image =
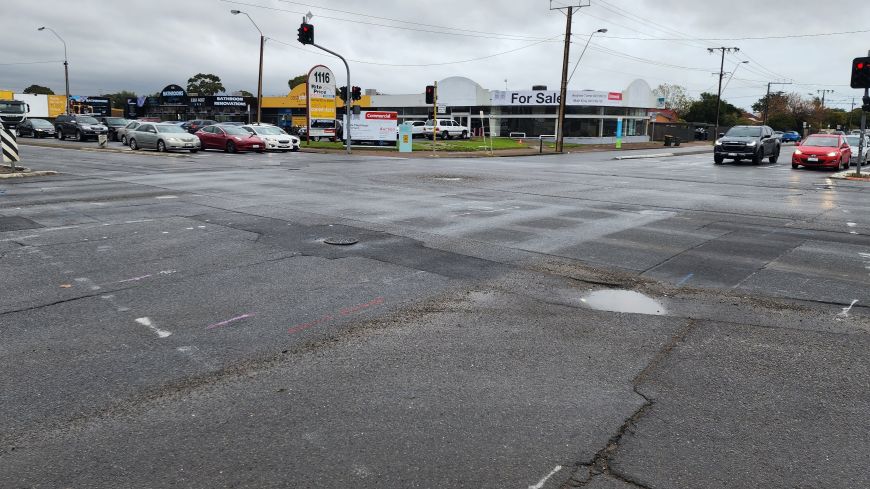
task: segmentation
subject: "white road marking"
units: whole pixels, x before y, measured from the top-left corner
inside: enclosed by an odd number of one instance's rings
[[[171,195],[167,195],[163,196],[159,196],[155,197],[157,199],[177,199],[178,197],[179,196]]]
[[[856,227],[857,225],[856,223],[852,222],[848,222],[846,223],[848,227]]]
[[[136,322],[149,328],[157,334],[159,338],[164,338],[170,336],[172,333],[168,331],[159,329],[160,328],[156,327],[148,317],[143,317],[135,319]]]
[[[842,308],[842,312],[837,315],[838,318],[844,318],[848,317],[848,314],[851,309],[858,301],[857,299],[854,299],[849,306]]]
[[[528,486],[528,489],[542,489],[546,481],[562,469],[562,466],[556,466],[554,469],[538,482],[537,484]]]

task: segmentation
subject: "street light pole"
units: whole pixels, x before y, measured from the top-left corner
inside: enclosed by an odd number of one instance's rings
[[[68,115],[70,112],[70,96],[69,83],[68,66],[67,45],[64,39],[55,31],[49,27],[43,26],[36,29],[39,31],[48,30],[54,34],[62,43],[64,47],[64,61],[65,83],[65,95],[66,99],[65,108],[65,113]]]
[[[239,10],[231,10],[232,15],[244,14],[251,22],[260,34],[259,68],[258,75],[257,106],[257,123],[261,123],[262,107],[262,91],[263,69],[264,48],[265,38],[259,27],[247,13]]]

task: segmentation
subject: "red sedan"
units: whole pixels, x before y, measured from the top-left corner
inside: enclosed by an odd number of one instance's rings
[[[204,127],[195,133],[200,140],[202,150],[211,149],[220,149],[228,152],[235,153],[241,151],[255,151],[259,153],[265,152],[265,143],[261,139],[238,126],[226,125],[217,124]]]
[[[842,135],[826,134],[817,134],[809,136],[803,143],[799,143],[792,156],[792,168],[796,170],[799,166],[812,167],[829,167],[837,170],[848,168],[850,164],[851,150],[847,140]]]

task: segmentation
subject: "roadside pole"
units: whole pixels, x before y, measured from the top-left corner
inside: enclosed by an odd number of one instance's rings
[[[856,176],[860,176],[861,174],[863,152],[870,149],[866,148],[865,145],[867,114],[867,107],[870,106],[870,89],[865,87],[864,92],[860,127],[859,146],[859,151],[858,160],[856,168]],[[868,56],[870,56],[870,50],[868,50]]]
[[[432,142],[432,148],[433,156],[436,156],[436,143],[437,123],[438,119],[437,112],[438,94],[437,85],[437,81],[434,82],[433,105],[433,119]]]
[[[346,109],[346,123],[344,129],[344,136],[346,136],[346,153],[351,155],[351,134],[350,125],[351,119],[352,97],[347,96],[345,111]],[[351,87],[351,81],[349,65],[348,64],[344,57],[335,52],[330,50],[315,43],[312,43],[313,46],[318,48],[341,59],[346,68],[347,86],[349,91]],[[309,125],[309,135],[310,133],[310,123]]]

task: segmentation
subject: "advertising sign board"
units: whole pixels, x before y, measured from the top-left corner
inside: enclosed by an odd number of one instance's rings
[[[398,113],[385,111],[361,111],[360,114],[352,114],[350,122],[350,132],[354,141],[383,141],[395,144],[397,139],[398,123]]]
[[[524,106],[547,105],[559,105],[560,95],[558,91],[492,91],[491,100],[493,106]],[[621,92],[611,92],[584,90],[580,91],[568,91],[566,105],[571,106],[612,106],[617,107],[623,105],[623,97]]]
[[[308,76],[307,91],[308,119],[336,119],[336,96],[335,77],[332,71],[328,67],[321,65],[317,65],[311,69]]]

